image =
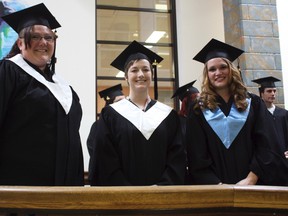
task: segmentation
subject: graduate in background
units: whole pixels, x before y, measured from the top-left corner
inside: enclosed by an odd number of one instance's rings
[[[186,145],[186,124],[189,108],[191,104],[195,101],[200,94],[197,88],[193,86],[196,81],[195,79],[194,81],[193,81],[182,86],[177,89],[174,93],[171,98],[175,98],[176,97],[180,100],[181,104],[181,105],[180,109],[178,113],[180,118],[181,129],[182,137],[182,142],[185,146],[186,164],[185,184],[189,184],[191,180],[189,180],[190,175],[189,174],[187,158]]]
[[[244,51],[224,43],[213,38],[193,59],[204,64],[203,79],[200,96],[195,105],[191,107],[187,123],[187,152],[189,167],[189,171],[192,180],[191,184],[227,184],[250,185],[260,184],[271,185],[288,185],[288,166],[287,161],[283,154],[280,150],[275,129],[269,120],[269,113],[263,101],[256,95],[249,93],[244,85],[238,68],[232,64]]]
[[[76,92],[62,79],[55,72],[55,62],[56,34],[52,30],[61,26],[43,3],[22,10],[2,17],[4,21],[8,24],[17,32],[19,36],[7,57],[0,62],[0,185],[58,186],[73,186],[84,185],[84,169],[82,149],[80,138],[79,129],[82,116],[82,109]]]
[[[259,84],[259,94],[265,103],[268,110],[272,115],[273,119],[275,123],[277,134],[278,132],[278,137],[281,143],[281,149],[284,153],[286,158],[288,158],[288,112],[287,110],[277,106],[275,106],[274,102],[276,97],[277,87],[276,89],[275,82],[276,82],[282,81],[274,77],[270,76],[269,77],[265,77],[253,80],[252,81],[258,84]]]
[[[184,147],[181,141],[180,123],[177,112],[170,107],[158,101],[151,99],[149,95],[149,91],[152,80],[153,72],[153,68],[152,63],[160,63],[162,58],[136,41],[133,41],[111,64],[111,65],[124,72],[129,86],[129,96],[126,98],[103,108],[99,119],[96,140],[97,145],[93,153],[92,164],[92,185],[120,186],[163,185],[179,185],[184,183],[185,167],[185,160]]]
[[[200,94],[198,89],[192,85],[197,81],[195,80],[182,86],[177,89],[174,93],[171,98],[173,98],[178,97],[178,98],[181,102],[181,106],[180,108],[179,115],[183,117],[187,117],[188,113],[188,110],[191,102],[193,102],[199,95]]]
[[[105,106],[107,106],[124,98],[126,98],[125,97],[122,91],[122,86],[121,84],[117,84],[117,85],[110,87],[99,92],[98,92],[101,98],[103,98],[105,101]],[[96,136],[97,126],[98,121],[96,120],[92,125],[87,140],[87,147],[90,158],[89,163],[88,174],[89,174],[88,178],[89,184],[91,181],[91,159],[93,152],[94,147],[95,149],[96,141]]]

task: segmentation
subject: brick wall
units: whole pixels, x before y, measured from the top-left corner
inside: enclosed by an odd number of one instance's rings
[[[280,50],[278,26],[276,4],[276,0],[223,0],[223,5],[225,37],[225,42],[244,50],[245,52],[240,59],[240,64],[243,80],[251,92],[258,94],[258,89],[257,84],[251,82],[251,80],[267,76],[273,76],[282,80],[282,71],[280,55]],[[275,103],[280,106],[284,107],[283,82],[278,82],[276,83],[278,95]]]

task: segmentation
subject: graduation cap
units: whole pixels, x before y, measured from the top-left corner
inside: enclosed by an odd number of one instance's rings
[[[42,25],[46,26],[51,29],[55,29],[61,26],[55,18],[43,3],[41,3],[27,8],[7,15],[2,17],[3,20],[12,28],[19,34],[21,30],[27,27],[35,25]],[[54,50],[53,57],[52,55],[50,66],[51,66],[51,70],[54,74],[55,69],[56,57],[55,58],[56,46],[56,42],[55,40]]]
[[[182,101],[185,97],[188,94],[186,93],[191,93],[191,94],[195,93],[199,93],[198,89],[193,86],[193,84],[197,81],[195,80],[191,82],[180,87],[176,90],[171,98],[173,98],[177,96],[179,97],[180,101]]]
[[[259,90],[262,91],[266,88],[275,88],[276,86],[275,87],[275,82],[282,81],[274,77],[270,76],[269,77],[265,77],[257,79],[252,80],[252,82],[254,82],[258,84],[259,84]]]
[[[110,100],[114,100],[116,96],[124,95],[123,94],[122,90],[122,86],[121,84],[117,84],[117,85],[110,87],[99,92],[100,97],[101,97],[102,99],[103,97],[106,102],[106,104],[110,104],[114,102]]]
[[[200,62],[205,64],[208,60],[215,58],[220,57],[226,58],[232,62],[238,58],[244,51],[242,50],[225,43],[224,43],[213,38],[213,39],[210,40],[204,47],[193,59]]]
[[[12,28],[18,33],[24,28],[27,27],[35,25],[43,25],[48,27],[51,29],[55,29],[61,26],[55,18],[43,3],[41,3],[22,10],[3,16],[2,19]]]
[[[152,51],[141,44],[134,40],[134,41],[130,43],[126,49],[120,53],[118,57],[111,63],[111,67],[112,66],[124,72],[125,72],[125,68],[130,61],[135,60],[145,59],[147,60],[153,65],[154,69],[154,96],[156,100],[158,99],[158,95],[157,76],[157,64],[159,64],[163,59],[163,58]]]

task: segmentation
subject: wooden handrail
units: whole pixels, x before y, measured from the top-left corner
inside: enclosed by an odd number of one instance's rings
[[[90,213],[118,211],[164,211],[190,211],[202,209],[240,209],[267,210],[277,210],[288,213],[288,187],[258,186],[215,185],[205,185],[203,186],[158,186],[124,187],[37,187],[15,186],[0,186],[0,212],[6,210],[23,211],[27,210],[37,212],[37,211],[46,212],[75,212]]]

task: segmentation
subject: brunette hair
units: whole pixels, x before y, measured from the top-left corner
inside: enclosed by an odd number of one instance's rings
[[[195,101],[196,101],[197,98],[200,93],[198,92],[193,93],[189,92],[188,92],[186,96],[183,99],[181,103],[181,106],[179,111],[179,115],[182,116],[188,116],[189,110],[190,105]]]
[[[15,41],[11,48],[9,52],[5,57],[6,58],[10,58],[20,53],[21,53],[21,51],[18,46],[17,43],[20,37],[24,39],[25,47],[26,49],[27,47],[30,48],[31,46],[31,42],[32,34],[34,27],[35,26],[29,26],[24,28],[19,32],[18,37],[18,39]],[[53,74],[54,72],[54,65],[56,62],[55,53],[56,45],[55,43],[54,53],[51,59],[51,61],[48,65],[48,66],[51,70]],[[51,31],[54,35],[54,41],[56,42],[57,37],[58,37],[55,32]]]
[[[146,59],[149,63],[151,72],[152,72],[152,76],[153,74],[153,66],[148,59],[144,58],[136,58],[138,59],[134,59],[130,61],[128,61],[125,65],[125,69],[124,74],[125,72],[125,77],[127,77],[127,74],[129,69],[134,63],[139,61],[140,60]]]
[[[24,39],[25,47],[31,47],[31,33],[33,30],[33,26],[28,26],[30,27],[23,28],[19,33],[18,39],[19,38],[23,38]],[[10,58],[20,53],[21,52],[17,44],[17,39],[13,45],[11,49],[7,55],[6,58]]]

